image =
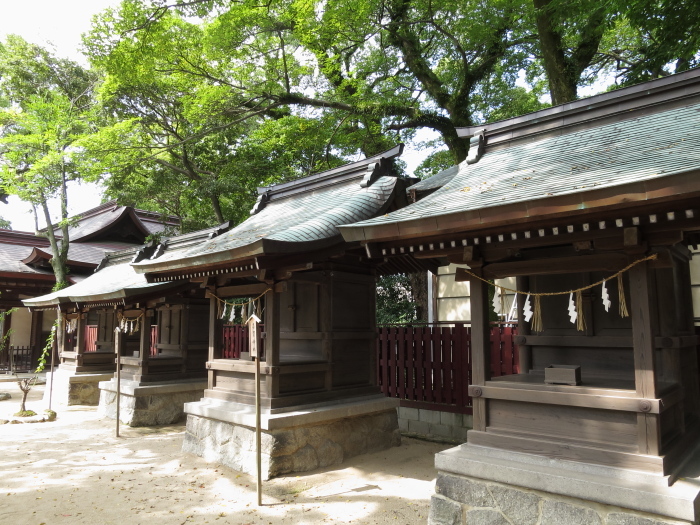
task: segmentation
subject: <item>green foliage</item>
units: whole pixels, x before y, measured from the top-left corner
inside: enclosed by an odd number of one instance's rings
[[[78,139],[92,132],[95,119],[92,96],[97,79],[96,75],[73,62],[55,57],[43,48],[27,42],[19,37],[10,35],[4,43],[0,43],[0,192],[17,195],[23,200],[42,210],[53,255],[51,262],[57,282],[65,282],[68,239],[66,184],[72,181],[89,180],[89,176],[82,171]],[[58,222],[64,242],[59,244],[53,233],[54,228],[47,202],[57,197],[61,205],[61,216]]]
[[[52,327],[48,338],[40,356],[38,360],[38,365],[35,370],[35,374],[42,372],[45,368],[52,351],[58,328],[59,330],[59,321],[57,318]]]
[[[413,322],[416,321],[416,309],[411,292],[411,283],[408,275],[402,274],[397,275],[385,276],[379,278],[377,288],[377,292],[376,320],[378,325],[400,324]]]
[[[422,161],[415,170],[413,175],[421,179],[428,178],[454,165],[453,157],[449,151],[445,149],[440,149],[431,154]]]
[[[13,332],[13,328],[9,328],[0,338],[0,354],[8,348],[8,343]],[[9,318],[12,314],[19,309],[15,307],[7,310],[0,311],[0,322],[3,322]]]
[[[0,228],[5,229],[11,230],[12,229],[11,225],[11,221],[5,219],[1,217],[0,218]]]

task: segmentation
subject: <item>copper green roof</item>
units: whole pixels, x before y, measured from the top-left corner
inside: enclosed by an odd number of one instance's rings
[[[401,154],[403,144],[382,154],[285,184],[259,189],[260,197],[250,218],[232,229],[187,249],[174,251],[165,250],[163,254],[133,264],[139,272],[165,272],[185,269],[196,270],[201,267],[221,264],[258,256],[306,252],[331,246],[343,242],[337,226],[371,218],[384,211],[391,202],[397,183],[391,160]]]
[[[644,106],[644,94],[635,86],[636,104],[642,109],[635,112],[626,109],[624,97],[617,93],[616,107],[606,110],[615,117],[604,121],[602,113],[587,108],[584,100],[578,102],[578,123],[569,127],[563,117],[556,122],[543,122],[537,113],[530,115],[530,133],[522,132],[519,137],[515,124],[508,130],[508,121],[493,127],[507,130],[495,136],[493,148],[489,144],[489,126],[485,126],[487,143],[484,154],[473,163],[463,162],[455,176],[438,190],[421,200],[387,215],[377,217],[340,228],[346,241],[381,241],[458,231],[474,230],[515,221],[527,222],[550,213],[576,213],[614,206],[635,204],[662,197],[669,198],[676,194],[688,196],[700,191],[700,76],[697,71],[690,76],[693,86],[684,85],[673,97],[660,101],[649,94],[649,104]],[[595,109],[595,99],[588,104]]]

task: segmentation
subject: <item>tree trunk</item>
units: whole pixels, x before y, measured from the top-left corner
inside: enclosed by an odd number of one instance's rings
[[[428,322],[429,303],[428,298],[428,279],[427,272],[417,272],[409,274],[412,297],[416,307],[416,321]]]
[[[577,79],[573,79],[568,65],[561,33],[557,31],[549,9],[552,0],[533,0],[535,11],[541,51],[545,69],[548,80],[552,105],[557,105],[577,99]]]

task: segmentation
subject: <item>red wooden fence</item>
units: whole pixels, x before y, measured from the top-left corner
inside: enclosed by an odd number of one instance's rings
[[[241,352],[247,352],[249,344],[248,339],[248,328],[244,325],[223,325],[222,350],[222,357],[226,359],[236,358],[240,358]]]
[[[460,323],[453,326],[430,325],[415,327],[383,327],[378,329],[379,335],[377,345],[377,375],[380,388],[386,396],[399,398],[402,406],[471,414],[472,408],[471,399],[466,392],[471,380],[471,345],[470,328]],[[491,376],[497,376],[518,373],[517,358],[513,342],[514,328],[507,326],[493,326],[491,332]]]

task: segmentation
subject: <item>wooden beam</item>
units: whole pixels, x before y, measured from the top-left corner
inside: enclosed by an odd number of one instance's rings
[[[563,257],[548,259],[538,259],[499,263],[494,263],[484,266],[484,278],[493,279],[517,276],[544,275],[599,271],[608,271],[615,272],[627,265],[629,260],[626,255],[618,254],[597,254],[595,255],[584,255],[572,257]],[[455,280],[460,281],[467,280],[463,271],[458,268]]]
[[[223,298],[230,297],[246,297],[259,295],[266,291],[269,287],[267,284],[262,283],[260,284],[238,285],[228,286],[217,288],[215,294],[219,297]]]

